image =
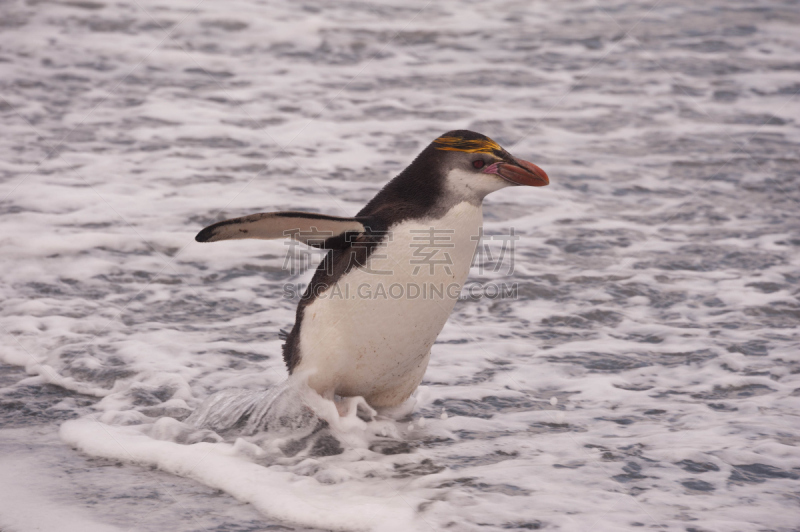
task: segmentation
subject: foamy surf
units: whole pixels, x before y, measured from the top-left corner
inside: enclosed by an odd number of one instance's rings
[[[284,455],[294,456],[305,449],[304,445],[313,441],[312,455],[337,454],[342,451],[337,441],[346,441],[347,446],[364,448],[377,438],[401,437],[392,416],[380,415],[360,397],[325,399],[307,385],[308,375],[295,374],[283,382],[264,390],[255,391],[240,389],[223,390],[210,396],[185,420],[185,426],[212,431],[220,438],[246,437],[265,446],[280,448]],[[386,413],[395,416],[410,412],[415,400],[411,399],[404,404]]]
[[[415,530],[424,528],[415,508],[425,500],[401,492],[407,480],[387,481],[385,473],[393,471],[394,465],[374,460],[379,454],[369,450],[371,444],[402,443],[401,424],[372,410],[361,398],[327,400],[308,387],[301,375],[264,390],[254,391],[239,389],[224,390],[209,397],[183,422],[166,416],[145,424],[112,411],[62,424],[60,435],[64,442],[91,456],[148,466],[195,480],[251,504],[268,516],[300,525],[339,530]],[[365,483],[347,482],[358,477],[376,479]],[[336,456],[336,460],[324,460]]]
[[[272,489],[317,483],[323,493],[341,494],[340,504],[401,494],[414,514],[411,529],[505,532],[511,530],[726,530],[787,532],[796,530],[800,451],[798,354],[800,350],[800,219],[797,7],[788,2],[520,2],[390,1],[382,2],[141,0],[73,2],[4,2],[1,8],[0,236],[0,528],[17,531],[131,529],[141,532],[246,531],[295,526],[198,481],[73,450],[56,433],[77,419],[136,436],[138,442],[183,451],[238,448],[235,457],[283,480]],[[491,239],[470,275],[470,283],[519,286],[516,297],[459,300],[433,351],[411,420],[389,421],[402,437],[378,438],[378,418],[338,439],[342,454],[312,457],[314,435],[292,456],[283,455],[289,441],[193,427],[185,422],[205,399],[222,390],[265,390],[286,377],[278,331],[294,323],[298,296],[321,256],[289,253],[281,242],[230,242],[212,251],[192,240],[198,229],[222,219],[262,211],[304,208],[351,217],[441,132],[463,127],[484,133],[523,158],[541,162],[553,181],[540,195],[501,190],[485,202],[486,235],[518,235],[513,261],[500,260],[502,241]]]
[[[67,422],[61,426],[60,434],[63,440],[81,451],[94,456],[154,467],[166,472],[193,479],[208,486],[225,491],[239,500],[252,504],[266,515],[293,523],[326,529],[345,530],[414,530],[418,528],[413,509],[408,504],[409,497],[386,489],[382,497],[367,492],[375,490],[343,490],[336,486],[336,472],[327,476],[328,482],[255,463],[262,453],[260,449],[239,439],[235,444],[202,442],[186,445],[154,439],[145,434],[142,426],[130,427],[108,425],[96,420],[83,419]]]

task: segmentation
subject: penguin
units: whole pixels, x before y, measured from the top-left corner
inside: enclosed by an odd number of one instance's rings
[[[198,243],[237,239],[292,239],[327,251],[298,304],[294,326],[285,338],[283,357],[290,374],[302,372],[308,375],[308,385],[325,398],[361,396],[372,408],[381,409],[401,405],[420,384],[428,364],[432,346],[451,313],[467,277],[482,230],[482,200],[490,193],[511,186],[548,186],[549,176],[537,165],[515,157],[485,135],[465,130],[453,130],[439,137],[426,147],[407,168],[385,185],[353,218],[296,211],[261,213],[217,222],[201,230],[196,237]]]

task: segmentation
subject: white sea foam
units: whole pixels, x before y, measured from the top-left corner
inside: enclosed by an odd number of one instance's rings
[[[142,433],[141,427],[110,426],[89,419],[68,422],[62,425],[61,434],[64,441],[91,455],[156,466],[161,470],[195,479],[209,486],[226,491],[238,499],[249,503],[271,517],[326,529],[343,530],[369,530],[378,525],[384,530],[415,530],[413,509],[408,506],[408,496],[399,494],[396,485],[375,482],[367,483],[348,482],[344,488],[341,484],[352,479],[354,475],[346,468],[331,468],[303,477],[302,472],[316,470],[313,463],[301,462],[301,474],[278,467],[266,467],[256,462],[261,456],[261,449],[238,439],[235,444],[203,442],[185,445],[153,438]]]
[[[84,530],[260,530],[272,526],[388,530],[625,530],[793,530],[797,526],[800,315],[797,60],[800,44],[795,5],[748,2],[395,2],[363,3],[150,0],[134,2],[4,3],[0,8],[0,301],[0,490],[0,527],[26,531],[66,523]],[[282,298],[284,283],[308,283],[311,270],[292,276],[284,270],[287,246],[280,242],[194,243],[195,232],[220,218],[292,208],[352,216],[435,136],[456,127],[480,131],[549,172],[550,187],[498,191],[485,201],[485,228],[488,235],[517,234],[514,266],[473,268],[470,281],[518,284],[518,299],[463,299],[437,341],[423,384],[404,408],[374,415],[356,403],[336,404],[286,381],[279,331],[292,325],[297,302]],[[486,241],[497,257],[500,240]]]

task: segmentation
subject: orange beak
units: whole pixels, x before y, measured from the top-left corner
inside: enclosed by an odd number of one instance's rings
[[[546,173],[541,168],[534,164],[520,159],[514,159],[514,163],[505,162],[495,163],[487,167],[484,171],[486,173],[493,173],[517,185],[532,186],[545,186],[549,184],[549,179]]]

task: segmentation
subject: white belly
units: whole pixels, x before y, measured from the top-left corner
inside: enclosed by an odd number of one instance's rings
[[[366,267],[352,270],[305,309],[299,337],[300,362],[295,371],[311,371],[309,385],[323,395],[362,396],[375,407],[396,405],[405,400],[420,383],[428,363],[431,347],[449,317],[468,274],[482,223],[482,208],[465,202],[456,205],[440,220],[404,222],[390,228],[391,240],[383,243],[373,251]]]

